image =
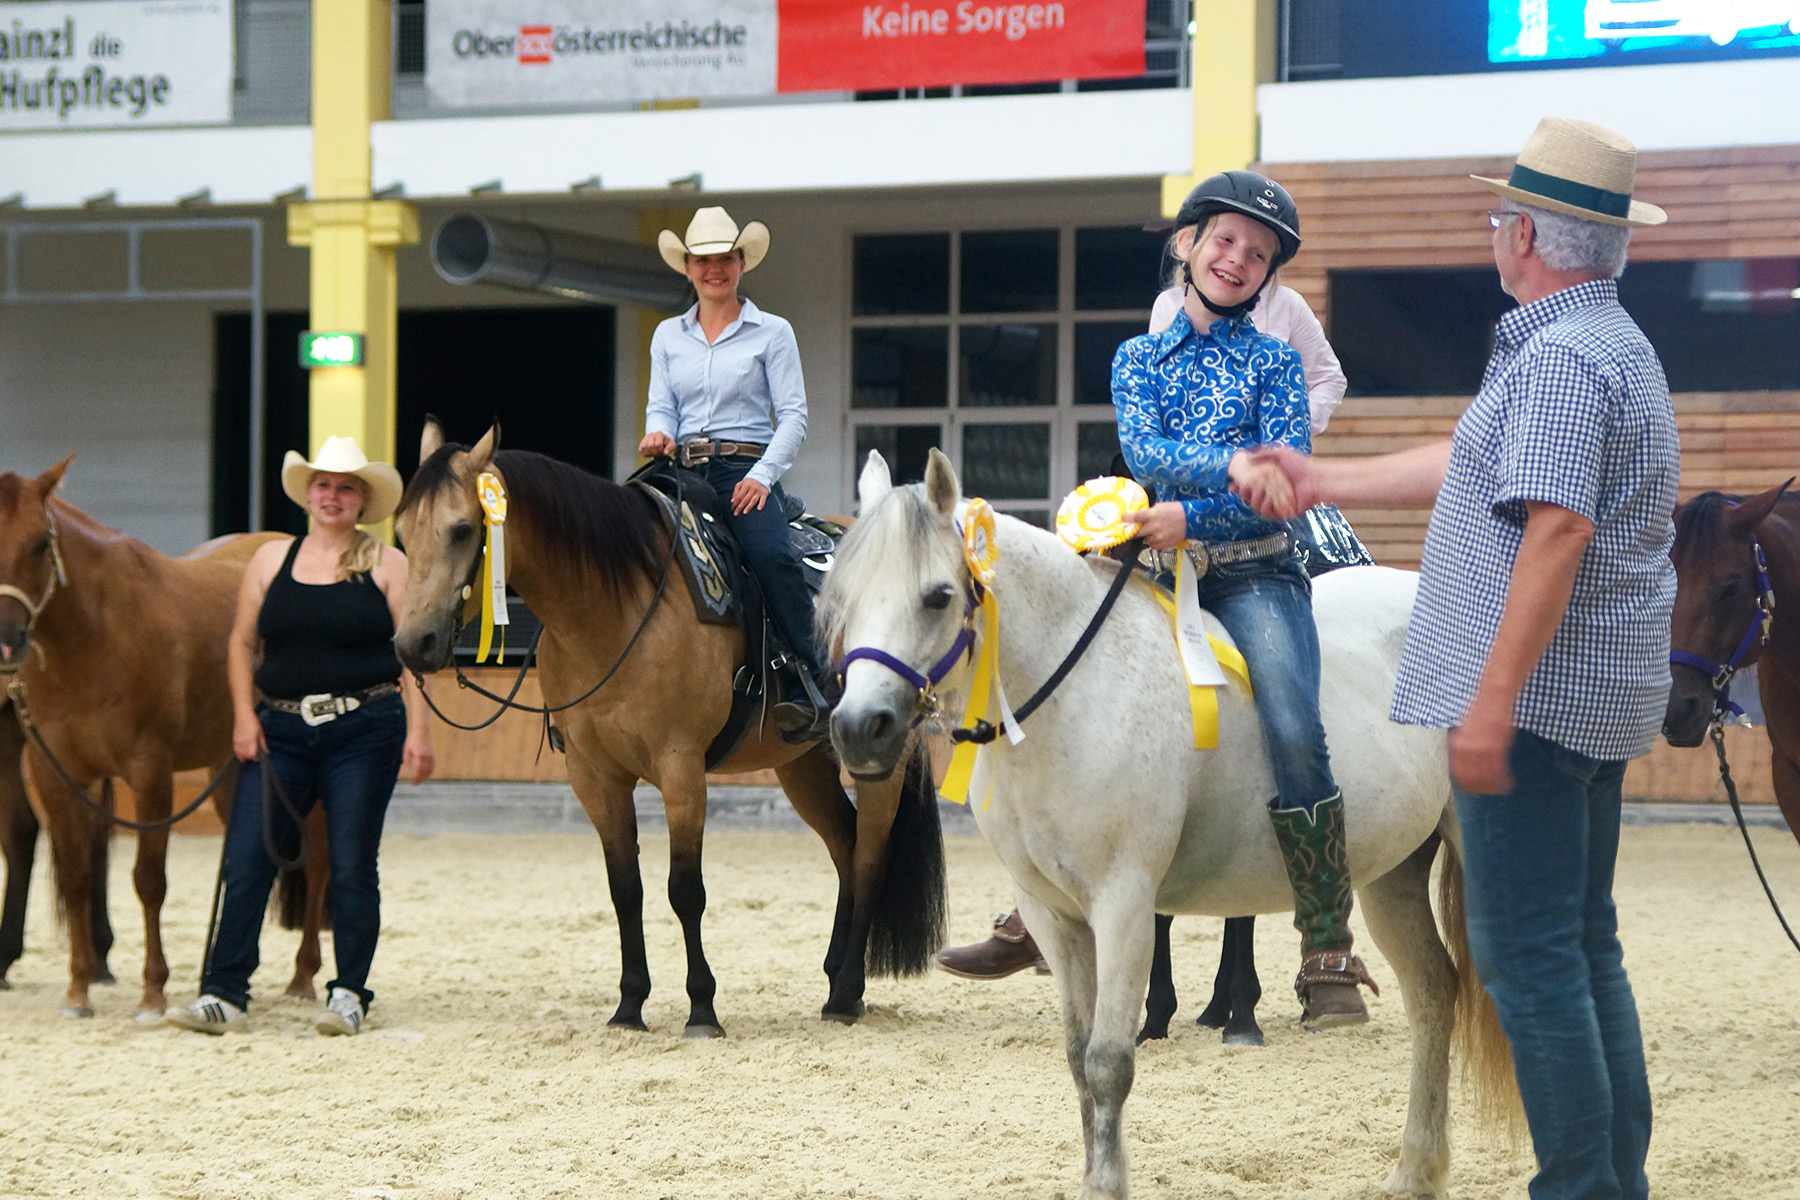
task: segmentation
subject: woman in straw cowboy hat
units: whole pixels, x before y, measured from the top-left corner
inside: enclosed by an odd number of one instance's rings
[[[662,229],[657,246],[668,265],[688,278],[698,298],[689,311],[660,323],[653,336],[646,427],[639,454],[670,457],[701,474],[729,506],[731,527],[759,583],[778,632],[802,662],[803,695],[788,697],[774,708],[778,730],[789,742],[813,741],[825,735],[829,707],[821,688],[826,680],[812,636],[813,600],[791,545],[780,479],[792,464],[806,433],[807,405],[798,348],[791,324],[738,295],[739,278],[759,265],[769,249],[769,230],[758,220],[739,227],[722,206],[698,209],[684,236]]]
[[[1395,721],[1446,729],[1464,854],[1467,920],[1474,961],[1507,1035],[1540,1171],[1529,1185],[1533,1200],[1643,1200],[1652,1118],[1641,1033],[1611,897],[1625,763],[1649,751],[1661,728],[1669,686],[1669,635],[1676,585],[1669,552],[1679,470],[1679,442],[1667,382],[1655,351],[1617,299],[1631,228],[1662,223],[1663,210],[1633,198],[1636,150],[1623,135],[1591,123],[1548,117],[1538,125],[1506,180],[1475,178],[1504,202],[1488,215],[1500,282],[1521,305],[1501,318],[1482,388],[1447,442],[1381,457],[1318,461],[1274,449],[1258,457],[1282,466],[1292,497],[1251,496],[1258,508],[1282,515],[1321,499],[1372,507],[1434,505],[1422,556],[1421,580],[1390,713]]]
[[[356,1034],[374,994],[365,986],[380,927],[377,853],[386,809],[402,767],[417,785],[434,768],[429,719],[412,680],[404,680],[391,643],[408,578],[405,556],[356,528],[385,520],[398,505],[403,485],[393,466],[368,460],[351,437],[329,437],[313,462],[289,450],[282,469],[283,491],[310,515],[312,530],[303,537],[271,541],[258,549],[245,572],[229,646],[228,671],[235,713],[234,750],[246,765],[233,803],[222,867],[223,905],[197,1002],[169,1015],[176,1025],[214,1034],[245,1027],[263,914],[276,868],[265,848],[292,845],[299,833],[284,805],[264,806],[263,771],[272,769],[298,815],[322,802],[327,817],[337,977],[329,982],[327,1006],[315,1025],[322,1034]]]

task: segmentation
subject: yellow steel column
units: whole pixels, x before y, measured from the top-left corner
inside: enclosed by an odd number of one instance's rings
[[[1256,86],[1275,78],[1277,26],[1276,0],[1193,0],[1194,32],[1190,46],[1194,113],[1193,174],[1164,176],[1162,187],[1163,215],[1173,217],[1189,190],[1201,179],[1216,172],[1242,168],[1259,157]]]
[[[393,247],[418,241],[417,209],[399,200],[372,200],[371,124],[390,116],[392,0],[314,0],[312,7],[312,79],[313,179],[310,202],[289,207],[289,243],[310,248],[310,328],[363,333],[366,354],[361,366],[314,369],[310,376],[309,449],[315,453],[328,435],[354,435],[370,458],[393,462],[395,447],[395,356],[397,303]]]

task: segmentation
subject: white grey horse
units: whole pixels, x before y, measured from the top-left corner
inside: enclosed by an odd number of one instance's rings
[[[1143,582],[1132,582],[1079,665],[1024,726],[1025,740],[1013,746],[1004,735],[980,752],[969,793],[978,827],[1013,876],[1022,912],[1058,980],[1069,1062],[1079,1098],[1087,1154],[1082,1198],[1125,1197],[1129,1177],[1121,1114],[1134,1074],[1134,1032],[1151,968],[1154,912],[1233,916],[1291,911],[1294,902],[1265,806],[1275,791],[1251,697],[1237,682],[1218,695],[1219,749],[1195,750],[1188,691],[1169,616]],[[1314,581],[1323,660],[1322,709],[1335,772],[1345,797],[1351,870],[1367,925],[1401,984],[1413,1042],[1411,1089],[1399,1160],[1384,1188],[1390,1194],[1441,1196],[1448,1172],[1448,1060],[1459,1008],[1470,1015],[1458,1038],[1469,1057],[1465,1072],[1491,1110],[1502,1110],[1512,1071],[1507,1048],[1468,961],[1461,905],[1460,845],[1442,732],[1392,724],[1385,716],[1417,581],[1411,573],[1372,567],[1335,571]],[[821,627],[838,657],[859,646],[880,652],[851,662],[833,721],[833,743],[852,774],[878,778],[893,769],[911,728],[935,703],[882,656],[924,675],[973,624],[971,574],[957,522],[964,507],[950,462],[933,450],[924,483],[894,488],[886,463],[872,453],[859,481],[861,518],[843,544],[821,604]],[[1119,568],[1112,561],[1081,558],[1047,532],[1001,515],[997,522],[998,677],[1015,703],[1049,677],[1074,644]],[[1439,935],[1429,898],[1429,875],[1440,846],[1448,852],[1439,895],[1455,961]],[[973,654],[946,675],[945,686],[968,691]]]

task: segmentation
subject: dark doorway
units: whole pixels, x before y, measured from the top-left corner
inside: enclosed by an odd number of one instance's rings
[[[451,439],[472,442],[499,419],[505,447],[540,451],[604,476],[612,473],[615,339],[615,312],[608,306],[402,311],[398,318],[396,467],[407,477],[414,471],[425,413],[437,414]],[[245,530],[248,522],[249,315],[220,313],[215,319],[215,381],[213,435],[213,534]],[[278,468],[287,449],[303,449],[307,443],[308,383],[297,357],[298,336],[306,327],[305,313],[273,313],[267,317],[264,522],[267,528],[303,533],[305,516],[281,492]]]

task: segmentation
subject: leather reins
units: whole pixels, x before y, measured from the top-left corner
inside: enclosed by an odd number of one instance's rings
[[[439,719],[454,728],[466,731],[483,729],[494,723],[509,709],[542,716],[547,724],[550,716],[574,707],[593,696],[613,678],[632,652],[659,606],[665,592],[677,551],[678,530],[669,530],[669,549],[651,601],[619,656],[598,682],[571,701],[553,706],[534,706],[520,703],[514,700],[535,660],[537,645],[544,631],[541,624],[529,643],[512,686],[504,697],[486,689],[469,678],[452,654],[451,663],[458,686],[496,702],[497,707],[487,718],[475,724],[462,724],[445,715],[427,693],[421,672],[413,673],[426,704]],[[465,599],[475,585],[487,539],[487,527],[484,521],[482,537],[462,589]],[[459,607],[451,638],[452,647],[459,640],[464,624],[466,605]],[[677,502],[680,502],[680,483],[677,477]]]

